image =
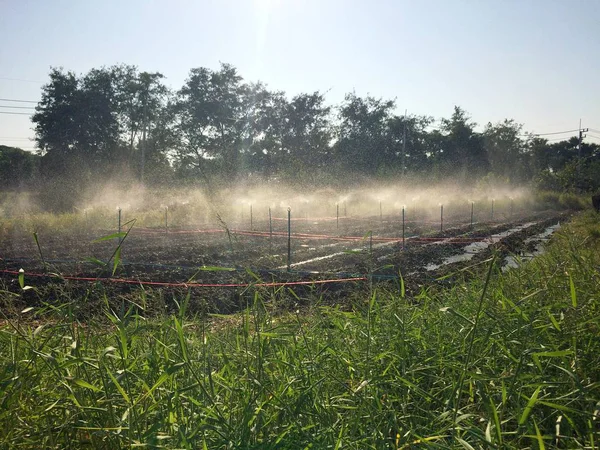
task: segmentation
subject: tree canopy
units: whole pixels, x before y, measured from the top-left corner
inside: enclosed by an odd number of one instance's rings
[[[221,64],[218,69],[193,68],[182,86],[175,90],[168,87],[161,73],[141,72],[134,66],[122,65],[93,69],[82,75],[56,68],[52,69],[33,118],[42,179],[67,178],[84,184],[107,175],[136,179],[151,184],[202,182],[209,178],[227,181],[233,179],[287,180],[312,184],[376,178],[429,177],[440,180],[452,178],[460,182],[491,174],[514,183],[524,183],[536,178],[556,182],[560,173],[577,165],[577,174],[598,163],[599,145],[583,143],[580,153],[576,137],[553,143],[523,131],[523,126],[511,119],[485,125],[481,132],[465,110],[456,106],[449,117],[436,120],[431,116],[398,114],[398,101],[348,93],[340,105],[327,105],[324,92],[301,93],[290,98],[283,92],[271,90],[261,82],[246,82],[233,65]],[[592,175],[586,181],[562,183],[564,189],[599,189]]]

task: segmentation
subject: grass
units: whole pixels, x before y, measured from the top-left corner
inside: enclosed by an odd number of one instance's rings
[[[501,273],[496,260],[476,268],[482,275],[465,282],[458,273],[451,288],[425,287],[418,296],[407,298],[401,286],[376,285],[372,291],[359,289],[344,307],[331,307],[317,299],[301,310],[276,308],[279,301],[294,294],[288,290],[249,289],[242,294],[249,306],[241,313],[229,316],[189,314],[191,297],[176,298],[175,313],[156,318],[146,314],[146,292],[124,299],[107,299],[101,313],[88,322],[79,322],[74,312],[86,298],[71,298],[66,289],[52,302],[22,312],[17,319],[6,319],[0,329],[0,448],[257,448],[359,448],[598,448],[600,412],[600,223],[596,214],[586,211],[558,232],[544,255],[516,270]],[[5,309],[19,301],[22,294],[0,293]]]

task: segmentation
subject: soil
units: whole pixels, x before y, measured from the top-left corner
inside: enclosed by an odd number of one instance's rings
[[[121,245],[121,263],[113,277],[136,280],[181,283],[225,284],[265,282],[289,282],[357,277],[366,277],[362,282],[259,288],[276,295],[268,296],[293,306],[317,298],[328,303],[342,303],[371,282],[384,282],[401,274],[408,290],[415,292],[428,283],[436,283],[443,276],[443,283],[452,283],[453,279],[449,274],[489,258],[492,251],[506,254],[529,250],[532,243],[524,240],[539,233],[549,226],[568,219],[568,213],[544,212],[528,213],[522,212],[495,222],[460,223],[459,218],[449,217],[441,232],[439,222],[421,220],[405,222],[405,246],[402,245],[402,217],[341,218],[337,220],[297,220],[292,222],[291,257],[291,271],[287,270],[287,222],[280,220],[273,222],[273,236],[269,236],[269,223],[254,223],[252,229],[240,233],[233,229],[189,230],[132,229]],[[16,275],[0,271],[0,282],[6,290],[13,292],[19,306],[60,302],[61,298],[133,298],[142,288],[152,297],[153,307],[172,307],[174,299],[184,298],[189,291],[184,287],[157,287],[109,282],[95,283],[65,280],[63,276],[111,278],[113,263],[103,267],[89,260],[109,261],[118,244],[118,239],[95,241],[98,237],[111,234],[114,230],[81,230],[76,233],[60,233],[39,236],[40,250],[31,236],[14,234],[0,243],[0,270],[17,271],[22,267],[26,272],[25,283],[35,288],[25,292],[21,289]],[[196,287],[189,289],[190,303],[198,310],[224,313],[234,311],[252,301],[251,289],[240,287]],[[442,265],[434,270],[426,270],[427,264],[441,264],[447,257],[464,253],[467,244],[530,222],[535,224],[501,239],[475,255],[470,261]],[[58,275],[30,276],[35,273]]]

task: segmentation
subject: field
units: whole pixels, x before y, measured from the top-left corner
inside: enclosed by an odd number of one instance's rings
[[[494,214],[482,208],[470,218],[470,205],[446,206],[442,225],[440,207],[405,209],[404,242],[401,211],[341,211],[337,214],[291,208],[289,269],[287,207],[273,207],[271,223],[266,208],[254,207],[250,221],[249,208],[212,220],[191,221],[195,214],[182,207],[130,214],[123,208],[119,235],[116,210],[99,209],[61,216],[29,216],[4,221],[1,237],[3,319],[0,328],[0,447],[5,448],[374,448],[597,448],[600,407],[600,328],[599,306],[600,228],[596,214],[549,210],[507,200],[496,202]]]
[[[353,216],[338,208],[336,216],[312,217],[307,209],[296,218],[284,208],[249,212],[235,221],[226,222],[219,216],[217,221],[191,225],[192,212],[181,206],[178,210],[164,208],[163,217],[149,216],[147,212],[138,212],[150,226],[137,226],[138,220],[127,216],[126,212],[95,211],[96,216],[86,213],[55,220],[68,223],[59,227],[48,226],[43,218],[31,218],[37,238],[16,228],[5,233],[2,240],[2,268],[15,284],[15,271],[26,268],[28,284],[38,286],[63,282],[67,276],[73,284],[86,285],[93,281],[115,280],[106,289],[119,293],[135,290],[142,283],[149,287],[180,288],[194,287],[193,299],[211,297],[211,302],[202,302],[212,312],[229,312],[240,308],[237,287],[259,283],[301,283],[294,286],[304,292],[308,290],[332,291],[339,297],[342,291],[352,291],[356,282],[398,281],[400,276],[411,293],[427,282],[433,282],[442,275],[484,260],[494,251],[502,251],[502,257],[523,254],[531,257],[531,251],[545,237],[536,237],[549,227],[556,225],[569,216],[555,211],[535,211],[517,207],[510,201],[495,205],[496,211],[471,212],[471,205],[438,210],[438,218],[431,210],[401,210],[392,215],[382,213],[375,216]],[[44,274],[60,274],[53,279]],[[338,281],[348,279],[354,282],[349,284]]]

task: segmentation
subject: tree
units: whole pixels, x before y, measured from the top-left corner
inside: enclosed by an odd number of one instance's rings
[[[339,111],[339,119],[338,138],[335,155],[341,170],[361,173],[367,176],[373,176],[393,158],[393,153],[386,144],[386,138],[389,122],[394,105],[394,101],[386,101],[368,96],[364,98],[358,97],[355,93],[346,94],[345,100]]]
[[[177,156],[180,167],[194,167],[206,176],[208,161],[214,160],[222,172],[230,176],[235,174],[239,161],[241,143],[242,99],[242,80],[233,66],[222,63],[220,70],[215,71],[205,68],[192,69],[184,86],[177,92],[177,100],[174,106],[177,120],[177,131],[181,138]]]
[[[314,182],[314,175],[318,175],[327,167],[330,150],[331,132],[329,124],[329,115],[331,109],[324,104],[324,96],[318,92],[310,94],[303,93],[296,96],[289,102],[284,110],[283,146],[288,154],[288,174],[294,174],[295,179],[304,179],[308,182]]]
[[[441,133],[443,137],[439,143],[440,147],[436,155],[442,174],[463,180],[476,177],[487,173],[489,166],[487,155],[484,148],[482,136],[474,131],[476,123],[471,122],[467,112],[455,105],[453,115],[448,119],[442,119]]]
[[[529,172],[529,160],[527,156],[527,149],[524,142],[521,138],[523,126],[510,119],[506,119],[493,125],[488,123],[484,132],[484,144],[490,166],[490,170],[495,174],[513,181],[522,181],[528,178]]]
[[[0,145],[0,189],[6,190],[9,189],[18,189],[30,186],[37,174],[39,163],[39,156],[19,148]]]

